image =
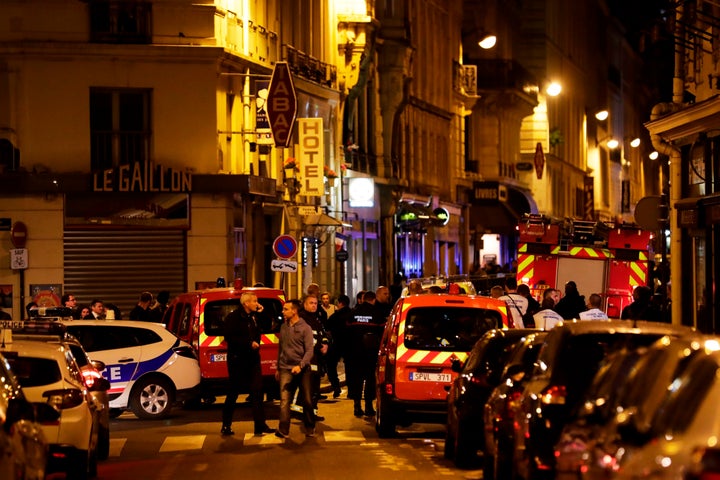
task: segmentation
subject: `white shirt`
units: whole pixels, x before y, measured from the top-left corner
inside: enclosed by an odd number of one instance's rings
[[[524,328],[522,317],[527,311],[528,305],[528,299],[521,295],[516,293],[510,293],[499,298],[507,303],[509,312],[512,316],[514,324],[514,328]]]
[[[533,316],[535,323],[536,328],[538,328],[547,330],[551,329],[564,320],[563,317],[553,310],[549,309],[545,309],[540,311]]]
[[[580,320],[609,320],[608,316],[601,310],[597,308],[595,308],[579,313]]]

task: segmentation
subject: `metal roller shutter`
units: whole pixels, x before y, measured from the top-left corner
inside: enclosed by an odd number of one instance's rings
[[[142,291],[149,291],[154,295],[163,290],[169,291],[172,298],[186,290],[186,244],[184,231],[166,230],[66,230],[64,234],[64,292],[75,294],[79,306],[84,306],[96,298],[106,303],[113,303],[119,307],[124,319],[136,304]]]

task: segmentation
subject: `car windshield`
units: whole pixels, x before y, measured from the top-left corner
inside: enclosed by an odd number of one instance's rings
[[[407,315],[404,336],[404,344],[407,348],[433,350],[460,351],[470,351],[477,340],[486,332],[501,325],[501,318],[499,312],[477,308],[450,308],[443,306],[441,307],[419,307],[411,309]]]
[[[17,357],[8,359],[12,370],[20,384],[23,388],[34,387],[52,384],[61,380],[61,373],[57,362],[52,359],[29,357]]]
[[[237,299],[228,299],[208,302],[205,306],[204,311],[204,317],[205,333],[208,335],[223,335],[223,331],[224,319],[233,311],[240,308],[239,298]],[[263,311],[257,314],[258,325],[262,333],[267,333],[278,332],[282,323],[281,316],[282,306],[280,301],[276,299],[262,298],[258,298],[258,302],[263,306]]]

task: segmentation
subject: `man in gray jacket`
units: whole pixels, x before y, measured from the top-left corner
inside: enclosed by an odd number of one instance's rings
[[[303,421],[307,437],[315,437],[315,418],[313,410],[311,376],[311,371],[310,367],[313,356],[313,333],[311,327],[298,315],[302,304],[297,300],[290,300],[284,304],[282,312],[285,321],[281,327],[279,335],[279,349],[276,376],[280,389],[280,405],[279,424],[275,435],[281,438],[287,438],[289,434],[291,414],[290,409],[291,403],[297,389],[301,385],[303,412]]]

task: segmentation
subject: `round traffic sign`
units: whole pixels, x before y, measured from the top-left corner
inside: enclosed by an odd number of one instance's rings
[[[337,261],[342,262],[343,262],[347,261],[349,257],[349,253],[345,250],[341,250],[337,251],[335,256]]]
[[[297,250],[297,242],[293,236],[287,235],[279,235],[275,240],[273,244],[273,250],[275,254],[282,259],[286,259],[290,258],[296,254]]]
[[[18,249],[22,249],[25,248],[27,239],[28,231],[26,224],[22,222],[18,221],[13,224],[10,235],[13,246]]]

